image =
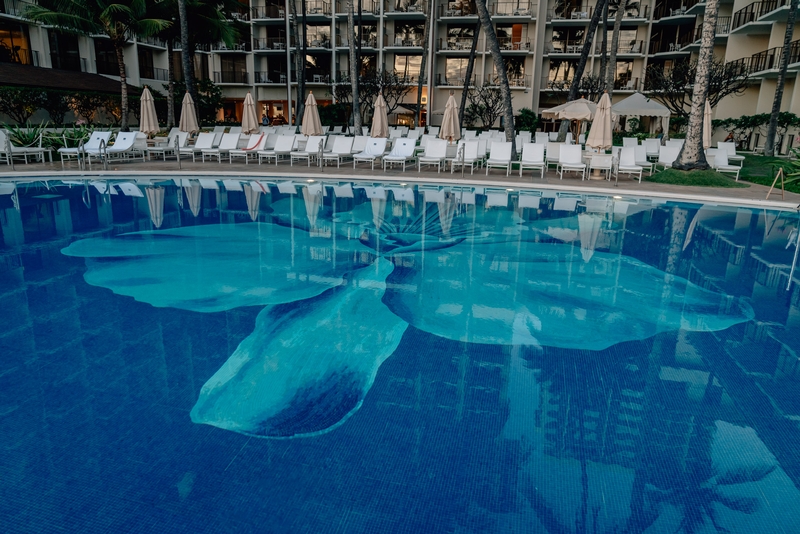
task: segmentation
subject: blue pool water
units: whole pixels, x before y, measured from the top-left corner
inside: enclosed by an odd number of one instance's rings
[[[78,189],[56,188],[46,200],[33,189],[21,195],[20,219],[25,243],[0,251],[0,532],[412,532],[629,533],[796,532],[800,519],[799,295],[795,285],[786,290],[798,224],[797,213],[626,198],[449,187],[354,187],[352,198],[340,189],[297,186],[293,195],[267,184],[255,207],[241,191],[204,190],[196,217],[181,189],[167,186],[164,223],[154,228],[146,198],[95,195],[87,207]],[[1,203],[6,243],[11,239],[13,208]]]

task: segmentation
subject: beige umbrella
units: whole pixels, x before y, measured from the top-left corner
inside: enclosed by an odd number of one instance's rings
[[[446,237],[450,237],[450,232],[457,205],[455,195],[450,193],[446,193],[444,202],[438,202],[439,219],[442,232]]]
[[[195,109],[194,102],[190,94],[186,91],[182,104],[181,115],[179,125],[179,130],[183,132],[194,133],[198,132],[199,130]]]
[[[258,133],[260,124],[259,123],[255,107],[255,103],[250,92],[248,92],[244,100],[243,106],[242,129],[242,134],[249,134]]]
[[[159,132],[160,128],[159,127],[153,99],[149,89],[145,86],[140,99],[140,120],[139,131],[149,136]]]
[[[712,124],[712,112],[711,107],[708,100],[706,100],[705,105],[703,124],[703,146],[706,150],[711,146]]]
[[[159,229],[163,222],[163,216],[165,191],[162,187],[147,187],[145,190],[147,200],[152,224]]]
[[[199,183],[190,183],[192,184],[184,187],[184,191],[188,200],[190,210],[195,218],[199,215],[201,204],[201,199],[202,189]]]
[[[445,140],[452,142],[460,139],[460,127],[458,117],[458,105],[453,94],[450,94],[446,104],[442,123],[439,134],[439,138]]]
[[[375,101],[372,123],[371,137],[376,138],[388,138],[388,121],[386,103],[381,93]]]
[[[581,254],[584,262],[588,262],[594,254],[596,244],[603,220],[597,215],[585,213],[578,214],[579,233],[581,248]]]
[[[594,103],[583,98],[548,109],[543,110],[541,116],[546,119],[575,120],[592,120],[597,107]]]
[[[245,194],[248,211],[252,221],[254,222],[258,221],[259,213],[260,191],[252,187],[248,184],[243,184],[243,189]]]
[[[306,98],[301,130],[301,134],[308,136],[319,136],[323,135],[322,125],[320,119],[316,100],[312,92],[309,92],[307,99]]]
[[[318,215],[322,200],[322,192],[311,192],[307,186],[302,189],[306,209],[306,213],[309,223],[312,228],[316,226]]]
[[[606,150],[611,148],[613,143],[612,134],[611,100],[607,93],[604,93],[599,102],[596,109],[593,122],[586,141],[586,146],[600,150]]]

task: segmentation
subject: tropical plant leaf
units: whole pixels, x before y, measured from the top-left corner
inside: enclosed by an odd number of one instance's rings
[[[728,485],[733,485],[760,481],[770,474],[777,467],[774,465],[769,466],[763,465],[761,466],[736,468],[719,475],[716,480],[717,484],[721,486]]]

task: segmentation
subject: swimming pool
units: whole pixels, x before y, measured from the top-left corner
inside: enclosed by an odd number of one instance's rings
[[[98,185],[81,201],[82,188],[31,191],[20,200],[26,246],[3,251],[0,275],[0,429],[4,451],[0,458],[0,515],[8,532],[502,532],[717,532],[790,532],[800,521],[800,421],[796,285],[786,290],[798,223],[797,213],[641,198],[435,185],[241,182],[199,192],[164,186],[164,212],[153,214],[148,196],[104,195]]]

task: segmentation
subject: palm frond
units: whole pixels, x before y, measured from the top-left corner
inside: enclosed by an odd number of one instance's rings
[[[763,479],[774,471],[777,466],[774,465],[770,466],[761,466],[736,468],[726,472],[716,478],[717,484],[722,485],[733,485],[759,481]]]

